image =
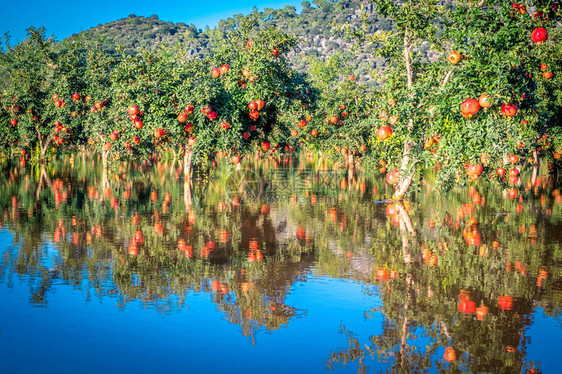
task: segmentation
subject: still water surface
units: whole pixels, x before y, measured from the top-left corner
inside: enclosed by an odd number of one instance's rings
[[[559,372],[558,358],[562,341],[562,195],[546,176],[532,188],[524,177],[517,196],[509,199],[503,185],[484,181],[437,196],[428,179],[410,204],[396,205],[383,202],[390,192],[380,176],[369,177],[295,166],[277,169],[260,165],[239,172],[220,168],[214,177],[185,186],[176,165],[123,165],[103,184],[101,172],[91,160],[71,162],[66,158],[43,169],[4,164],[0,180],[0,367],[3,372],[155,372],[264,373],[463,371],[472,372]]]

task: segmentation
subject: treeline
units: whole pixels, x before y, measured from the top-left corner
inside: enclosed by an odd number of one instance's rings
[[[510,168],[510,183],[517,185],[521,168],[530,163],[536,172],[544,158],[554,172],[562,155],[562,61],[560,57],[560,5],[545,1],[535,1],[532,10],[510,2],[479,1],[447,6],[435,0],[398,4],[391,0],[380,0],[367,9],[374,19],[385,20],[392,30],[384,31],[358,16],[348,20],[355,8],[346,1],[318,3],[313,7],[304,5],[300,16],[290,7],[226,19],[214,30],[198,31],[175,47],[161,43],[154,49],[133,49],[85,33],[58,43],[45,37],[44,30],[29,29],[29,37],[14,47],[7,44],[0,54],[1,103],[0,120],[0,145],[5,155],[17,151],[44,160],[61,151],[92,150],[102,154],[105,166],[116,160],[145,157],[169,151],[175,159],[183,156],[185,175],[191,175],[192,164],[207,160],[214,163],[225,158],[237,165],[249,156],[278,158],[299,150],[322,159],[329,158],[353,171],[358,166],[384,173],[401,198],[429,168],[441,169],[439,186],[479,179],[481,174],[504,182]],[[344,52],[318,57],[306,51],[302,39],[284,30],[310,30],[301,17],[321,17],[332,12],[333,28],[365,50],[373,48],[371,58],[384,62],[384,69],[374,73],[374,86],[358,79]],[[310,56],[301,70],[295,60],[299,52]],[[196,53],[189,43],[207,48]]]
[[[275,27],[284,32],[298,38],[297,48],[289,54],[290,63],[299,71],[306,71],[312,61],[326,62],[334,53],[341,56],[359,81],[374,83],[373,76],[382,72],[384,60],[375,58],[374,53],[375,44],[358,45],[340,33],[337,26],[348,23],[355,26],[363,25],[363,20],[368,20],[369,24],[365,26],[364,32],[374,33],[379,30],[389,31],[393,25],[389,20],[374,13],[374,5],[368,1],[354,0],[318,0],[312,2],[302,1],[302,10],[299,14],[294,6],[286,6],[280,9],[266,8],[262,11],[254,10],[258,21],[255,26],[256,30],[265,30],[270,27]],[[238,25],[245,16],[240,13],[219,22],[218,27],[201,29],[192,24],[176,23],[159,20],[157,16],[143,17],[130,15],[126,18],[100,25],[70,37],[74,39],[79,37],[91,40],[101,40],[105,48],[113,48],[118,45],[123,46],[128,53],[137,53],[142,50],[156,50],[161,44],[171,48],[185,49],[188,55],[195,58],[209,55],[213,47]]]

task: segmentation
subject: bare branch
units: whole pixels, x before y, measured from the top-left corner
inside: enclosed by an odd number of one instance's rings
[[[454,68],[451,68],[447,74],[446,75],[442,84],[441,89],[442,90],[443,90],[450,77],[452,74]]]
[[[407,85],[408,90],[411,90],[413,83],[413,73],[410,58],[410,42],[408,38],[408,28],[406,27],[404,34],[404,52],[406,67],[407,73],[408,87]]]

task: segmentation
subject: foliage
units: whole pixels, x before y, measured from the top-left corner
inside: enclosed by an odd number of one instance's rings
[[[218,45],[211,56],[193,60],[167,49],[130,55],[123,50],[110,53],[99,43],[91,43],[80,39],[62,43],[59,49],[51,40],[45,40],[43,31],[30,30],[30,38],[3,54],[3,65],[11,80],[3,93],[4,109],[21,123],[10,132],[17,140],[8,137],[5,141],[18,142],[29,148],[39,144],[43,158],[52,139],[58,144],[82,146],[87,138],[87,145],[103,155],[104,163],[128,157],[148,157],[164,146],[182,152],[187,145],[189,136],[197,139],[193,148],[194,161],[198,163],[203,155],[213,157],[216,152],[226,156],[237,155],[242,156],[265,142],[271,143],[272,151],[288,143],[289,127],[302,112],[302,108],[310,99],[308,86],[303,75],[291,69],[285,56],[295,45],[296,40],[272,28],[262,31],[252,32],[253,20],[249,18]],[[44,46],[44,54],[49,53],[49,62],[45,64],[37,45]],[[211,70],[227,67],[219,77],[214,77]],[[263,102],[260,108],[248,109],[250,103]],[[18,116],[18,110],[28,112],[26,116]],[[185,117],[180,121],[178,116],[183,112]],[[37,112],[42,117],[33,117]]]
[[[297,15],[291,7],[278,11],[267,10],[229,19],[213,32],[209,52],[195,58],[185,47],[138,51],[133,54],[121,45],[108,49],[103,39],[94,41],[78,36],[59,43],[44,37],[44,30],[29,29],[29,38],[2,53],[2,138],[4,153],[33,153],[42,161],[54,152],[92,149],[102,155],[103,165],[125,158],[153,161],[166,154],[177,160],[183,155],[184,175],[191,174],[192,165],[225,158],[235,164],[252,154],[276,158],[277,162],[300,147],[310,155],[341,162],[353,171],[356,165],[387,174],[389,183],[395,183],[395,197],[401,199],[433,168],[440,169],[438,184],[447,187],[478,178],[482,174],[495,178],[497,167],[519,168],[527,159],[538,169],[540,160],[546,159],[554,172],[562,154],[560,121],[562,98],[559,51],[560,10],[556,3],[537,1],[528,8],[505,1],[500,3],[470,2],[451,4],[431,0],[399,3],[389,0],[376,1],[362,20],[336,18],[334,24],[349,37],[360,38],[359,46],[372,46],[374,55],[386,66],[376,74],[376,90],[355,77],[350,56],[343,51],[325,59],[312,56],[307,74],[297,72],[290,58],[299,45],[298,39],[282,31]],[[344,14],[358,5],[353,2],[319,2],[314,9],[303,4],[302,17],[334,12]],[[549,35],[548,40],[534,42],[530,34],[542,27]],[[385,23],[385,30],[375,30],[372,17]],[[272,19],[281,23],[264,27]],[[517,155],[519,160],[508,160],[508,155]],[[507,115],[506,107],[515,112]]]
[[[393,30],[368,36],[382,46],[377,51],[387,62],[380,94],[372,120],[378,126],[387,125],[392,117],[399,120],[391,124],[394,133],[388,141],[374,142],[370,156],[386,162],[393,169],[400,169],[401,180],[397,188],[397,197],[403,197],[417,171],[422,173],[433,165],[440,165],[442,172],[439,176],[445,184],[464,179],[466,164],[483,164],[485,174],[493,173],[509,153],[543,151],[541,139],[547,127],[553,135],[551,147],[557,147],[560,116],[560,76],[549,79],[537,74],[542,63],[550,62],[548,69],[560,71],[560,60],[555,58],[558,48],[559,29],[556,24],[560,18],[560,9],[548,3],[537,2],[536,6],[545,8],[545,15],[538,18],[514,8],[509,0],[500,3],[468,2],[448,7],[436,1],[410,2],[397,3],[390,1],[375,1],[376,11],[392,21]],[[483,94],[487,94],[492,102],[491,107],[481,109],[476,115],[461,113],[461,103],[470,98],[478,100]],[[550,37],[545,43],[536,43],[531,40],[532,29],[541,26],[550,31]],[[428,61],[420,51],[421,46],[431,44],[434,54],[442,54],[436,62]],[[514,117],[503,115],[502,105],[517,105],[518,111]],[[461,60],[451,63],[447,57],[453,52],[457,52]],[[352,28],[348,28],[352,34],[362,35]],[[468,173],[473,180],[479,176]]]

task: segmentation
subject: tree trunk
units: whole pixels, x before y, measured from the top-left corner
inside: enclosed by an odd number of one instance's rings
[[[50,136],[44,143],[43,141],[43,137],[38,127],[35,127],[36,131],[38,135],[39,144],[40,152],[40,160],[41,162],[45,160],[45,156],[52,138]]]
[[[41,165],[41,169],[40,173],[39,182],[36,193],[36,201],[38,201],[42,188],[43,184],[43,180],[45,171],[45,166],[43,165]]]
[[[403,156],[400,168],[400,176],[398,184],[396,185],[394,195],[395,199],[400,200],[404,198],[411,186],[415,171],[415,165],[418,161],[411,158],[411,153],[415,145],[413,140],[405,140],[403,151]],[[410,58],[410,41],[408,35],[408,29],[406,26],[404,34],[404,53],[407,76],[407,87],[408,91],[411,91],[413,83],[414,74]],[[412,132],[414,128],[414,119],[410,117],[407,128],[408,132]],[[410,94],[410,98],[412,98],[412,94]]]
[[[193,152],[192,154],[192,149],[189,145],[185,145],[185,149],[183,166],[184,170],[184,180],[186,181],[191,180],[192,176],[192,158]]]
[[[352,153],[350,153],[348,157],[348,184],[349,188],[351,188],[351,184],[352,185],[355,178],[355,168],[354,157]]]
[[[173,174],[175,170],[175,166],[177,161],[177,153],[174,147],[173,149],[172,147],[172,151],[173,157],[172,163],[170,167],[170,175],[174,175]]]
[[[410,52],[410,41],[408,37],[408,29],[406,26],[404,34],[404,51],[405,61],[407,76],[407,87],[409,91],[410,91],[413,84],[413,72],[409,54]]]
[[[411,152],[414,146],[414,140],[407,140],[404,144],[403,154],[403,158],[401,163],[400,172],[400,178],[398,183],[395,188],[394,197],[395,199],[400,200],[404,198],[408,191],[412,183],[413,178],[415,173],[415,168],[414,170],[413,165],[416,161],[411,159]],[[410,119],[411,127],[413,127],[413,120]],[[408,127],[410,128],[410,124]]]
[[[102,185],[104,188],[108,186],[109,186],[108,173],[108,159],[109,151],[102,151]]]
[[[538,154],[538,153],[535,149],[533,152],[534,164],[533,162],[532,181],[532,185],[535,186],[536,186],[536,182],[538,177],[540,166],[540,160]]]
[[[402,200],[406,195],[412,183],[414,175],[412,171],[411,174],[401,179],[397,185],[395,192],[394,197],[397,200]]]
[[[317,163],[316,166],[316,170],[314,170],[318,173],[321,169],[322,170],[323,155],[321,151],[320,151],[318,155]]]

